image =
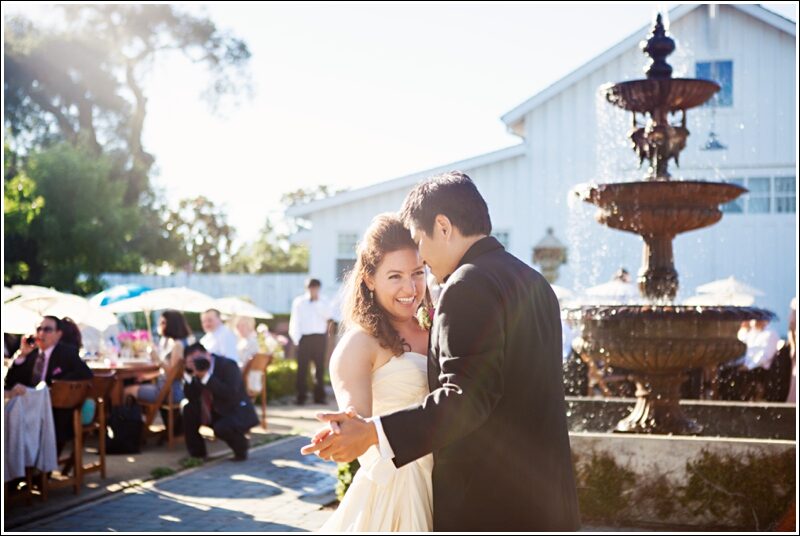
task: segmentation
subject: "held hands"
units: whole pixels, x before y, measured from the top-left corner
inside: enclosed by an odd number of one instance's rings
[[[315,453],[322,459],[340,462],[350,462],[365,452],[372,444],[378,444],[378,437],[374,424],[359,416],[353,407],[348,407],[346,411],[333,413],[319,413],[316,419],[329,424],[316,433],[309,444],[301,449],[301,453],[305,455]]]

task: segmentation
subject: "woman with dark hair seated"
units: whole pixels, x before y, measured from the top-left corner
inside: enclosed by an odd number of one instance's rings
[[[164,310],[160,319],[158,328],[160,336],[158,348],[152,350],[151,357],[154,363],[158,364],[166,371],[182,362],[185,348],[192,338],[190,329],[183,314],[175,310]],[[138,401],[154,403],[167,378],[163,373],[154,384],[143,384],[127,386],[124,394],[132,396]],[[173,382],[172,391],[173,402],[178,402],[184,398],[182,382],[178,380]]]
[[[82,342],[82,334],[79,327],[76,322],[69,317],[64,317],[62,320],[62,335],[60,341],[62,343],[70,345],[76,348],[80,351],[83,345]]]

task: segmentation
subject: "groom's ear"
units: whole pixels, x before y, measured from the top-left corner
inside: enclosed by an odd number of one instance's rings
[[[435,218],[434,233],[439,235],[445,239],[449,238],[452,234],[453,229],[452,224],[447,216],[441,214],[437,214]]]

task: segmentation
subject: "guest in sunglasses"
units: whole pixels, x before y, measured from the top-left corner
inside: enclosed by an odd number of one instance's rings
[[[84,361],[79,357],[78,348],[61,341],[64,327],[62,320],[53,316],[46,316],[41,319],[35,335],[23,337],[20,348],[5,378],[5,389],[10,391],[11,396],[23,395],[28,387],[34,387],[43,381],[50,386],[53,380],[80,380],[91,379],[93,374]],[[58,453],[63,447],[73,436],[71,410],[53,409]]]

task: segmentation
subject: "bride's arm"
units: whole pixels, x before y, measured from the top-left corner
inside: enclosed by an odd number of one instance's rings
[[[344,409],[350,406],[354,407],[359,415],[363,417],[368,417],[372,415],[372,393],[371,388],[373,363],[379,347],[372,337],[360,330],[354,330],[347,333],[335,348],[330,361],[330,373],[331,381],[339,408]]]

